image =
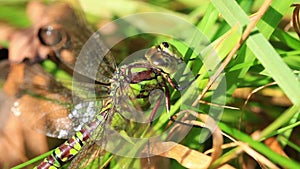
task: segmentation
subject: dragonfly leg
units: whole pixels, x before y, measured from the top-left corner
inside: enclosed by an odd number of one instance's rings
[[[164,75],[167,77],[165,77],[169,83],[172,87],[173,88],[174,88],[179,91],[181,90],[181,88],[178,84],[174,83],[176,82],[172,80],[169,75]]]
[[[172,116],[171,118],[170,116],[170,120],[175,123],[181,124],[187,126],[192,127],[195,125],[187,123],[180,121],[176,120],[175,117],[176,116]]]
[[[155,115],[158,109],[162,99],[161,94],[155,104],[154,108],[152,109],[149,119],[150,123],[150,127],[151,126]]]
[[[175,122],[181,124],[182,124],[190,126],[194,126],[180,121],[178,121],[173,117],[175,116],[171,116],[170,111],[170,94],[168,89],[166,88],[165,92],[166,98],[166,102],[167,112],[169,120],[172,120],[170,121]]]
[[[162,96],[161,94],[155,104],[154,108],[152,110],[149,118],[150,124],[151,127],[152,123],[152,122],[157,111],[162,100]],[[170,93],[168,88],[166,87],[165,86],[164,90],[166,101],[166,107],[169,118],[170,119],[171,119],[170,112],[169,114],[170,110]]]

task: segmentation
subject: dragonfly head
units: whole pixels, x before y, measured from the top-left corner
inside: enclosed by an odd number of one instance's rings
[[[155,67],[159,68],[160,69],[166,73],[174,73],[177,69],[178,65],[183,62],[183,57],[180,52],[176,49],[176,47],[166,42],[163,42],[159,45],[155,46],[151,48],[146,52],[145,56],[149,63]]]

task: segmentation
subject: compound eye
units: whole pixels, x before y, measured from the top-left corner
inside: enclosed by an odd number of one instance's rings
[[[53,46],[58,44],[62,41],[63,37],[63,33],[59,29],[55,29],[51,26],[46,26],[41,28],[40,28],[38,32],[38,37],[40,41],[43,45],[49,46]]]
[[[170,55],[170,57],[174,57],[177,54],[173,52],[177,52],[176,51],[175,47],[167,42],[161,42],[161,43],[158,47],[159,50],[161,50],[159,51],[163,53],[163,55]]]
[[[169,48],[169,43],[165,42],[162,42],[162,44],[164,47],[165,48]]]

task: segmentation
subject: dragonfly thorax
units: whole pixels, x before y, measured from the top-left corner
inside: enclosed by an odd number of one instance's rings
[[[176,48],[167,42],[163,42],[159,45],[155,46],[151,48],[146,52],[145,57],[147,60],[136,62],[122,66],[117,69],[111,82],[111,92],[110,94],[111,98],[118,98],[113,100],[118,110],[124,110],[124,106],[131,105],[137,109],[142,110],[146,110],[151,105],[149,99],[151,92],[157,89],[166,92],[167,88],[167,84],[170,80],[169,74],[175,72],[179,64],[182,63],[182,55],[178,52]],[[156,93],[156,97],[160,97]]]
[[[158,69],[153,67],[153,66],[146,62],[139,62],[137,63],[133,63],[128,65],[122,66],[116,72],[113,77],[111,83],[111,98],[117,98],[112,100],[114,100],[114,104],[118,110],[124,110],[124,107],[128,107],[129,104],[139,110],[144,110],[148,109],[150,105],[149,98],[151,92],[157,89],[164,91],[167,85],[164,77],[164,73]]]

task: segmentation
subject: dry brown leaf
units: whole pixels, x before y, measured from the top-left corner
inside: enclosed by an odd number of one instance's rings
[[[211,152],[211,155],[209,159],[210,160],[205,164],[207,169],[215,160],[219,158],[219,157],[222,153],[222,149],[221,147],[223,143],[223,138],[221,130],[219,128],[214,120],[209,116],[205,114],[199,114],[193,111],[189,110],[185,110],[176,114],[178,117],[184,114],[184,117],[180,119],[180,122],[184,122],[183,123],[195,126],[208,128],[211,131],[213,139],[213,146],[211,150],[208,152]],[[184,124],[178,124],[174,126],[174,128],[170,131],[170,135],[172,135],[173,131],[180,129],[180,126]],[[185,120],[191,115],[202,121],[202,122],[194,120]]]
[[[161,142],[163,143],[158,143],[159,145],[154,146],[157,147],[162,147],[167,148],[165,147],[170,147],[172,148],[168,151],[161,154],[159,155],[161,156],[171,158],[176,160],[183,166],[189,168],[207,168],[207,166],[209,166],[211,159],[209,156],[199,152],[191,149],[180,144],[172,142]]]
[[[177,143],[173,142],[157,142],[153,149],[152,148],[153,153],[156,153],[161,152],[161,149],[169,149],[169,150],[163,153],[159,154],[159,156],[175,159],[177,161],[183,166],[187,168],[195,169],[199,169],[208,168],[210,164],[211,158],[210,156],[206,155],[195,150],[193,150],[187,147]],[[220,167],[218,167],[223,169],[230,168],[234,168],[229,165],[224,165]]]
[[[7,152],[0,154],[0,165],[7,166],[13,166],[23,162],[26,162],[28,159],[41,154],[47,151],[48,149],[47,141],[45,135],[36,132],[29,128],[25,123],[21,122],[19,118],[10,113],[6,123],[5,127],[1,129],[0,144],[0,148],[1,152]],[[30,156],[28,157],[28,153]]]
[[[236,147],[238,148],[234,149],[234,153],[232,152],[230,156],[227,156],[223,158],[222,163],[224,163],[228,162],[233,159],[237,158],[238,156],[244,152],[248,154],[251,157],[259,164],[261,168],[271,168],[278,169],[278,168],[275,164],[252,148],[247,144],[236,140],[228,135],[224,133],[223,133],[226,137],[233,141],[234,142],[230,144],[232,145],[227,144],[223,144],[225,145],[221,146],[225,148],[233,146],[238,146]],[[253,139],[258,138],[259,134],[260,133],[256,132],[252,134]]]
[[[65,53],[67,57],[66,62],[70,59],[70,53],[73,59],[73,53],[69,51],[69,47],[65,47],[68,39],[68,35],[71,36],[72,31],[66,35],[65,31],[70,31],[64,29],[77,29],[76,26],[77,22],[74,10],[66,3],[54,3],[48,6],[38,1],[32,1],[28,3],[27,10],[28,15],[31,20],[33,25],[29,28],[17,31],[10,38],[9,55],[9,59],[11,62],[18,63],[22,62],[24,59],[28,59],[33,62],[44,59],[48,57],[48,55],[54,55],[53,53],[55,49],[63,51],[62,57]],[[39,29],[50,26],[54,29],[59,30],[60,39],[58,44],[53,45],[43,44],[39,38]],[[89,31],[86,31],[87,37],[83,37],[83,38],[78,35],[77,39],[83,40],[82,44],[89,37],[90,33]],[[77,28],[79,29],[83,29],[87,26],[86,30],[89,30],[88,26],[82,24],[82,28]],[[48,41],[51,38],[57,38],[54,34],[50,37],[46,37]],[[75,43],[75,40],[71,38],[72,43]],[[78,33],[84,30],[77,30]],[[64,28],[63,23],[67,25]],[[76,28],[71,28],[70,26],[74,26]]]
[[[273,105],[284,106],[288,107],[292,105],[292,103],[291,102],[283,92],[277,89],[265,88],[271,85],[274,85],[274,83],[269,83],[271,84],[265,85],[255,89],[251,88],[239,88],[235,90],[232,96],[236,98],[240,98],[248,100],[245,102],[245,106],[249,100],[250,101],[252,101],[261,102],[266,104]]]
[[[31,154],[30,158],[38,155],[48,150],[47,141],[45,135],[32,130],[27,123],[25,123],[17,117],[12,114],[10,109],[13,103],[13,101],[11,103],[1,107],[1,113],[6,113],[8,117],[5,122],[5,125],[1,128],[0,143],[0,147],[1,151],[6,152],[0,154],[0,160],[1,164],[10,166],[15,165],[19,163],[27,161],[28,159],[26,155]],[[9,74],[7,79],[3,87],[3,91],[7,96],[7,100],[11,98],[12,100],[17,93],[18,93],[20,85],[23,83],[24,76],[24,72],[25,64],[15,64],[11,66]],[[37,107],[35,105],[31,107]]]
[[[21,115],[20,118],[25,122],[27,126],[38,129],[43,133],[47,133],[46,131],[50,129],[51,130],[59,132],[57,129],[66,130],[73,130],[68,126],[58,123],[58,119],[71,120],[64,117],[68,117],[69,109],[62,105],[55,102],[50,101],[53,100],[58,101],[61,103],[68,103],[69,99],[68,95],[64,95],[60,93],[56,93],[49,89],[54,89],[53,83],[53,79],[48,76],[45,71],[44,73],[39,65],[31,65],[25,64],[16,64],[12,65],[12,69],[6,82],[4,85],[3,89],[9,96],[14,97],[18,93],[21,88],[29,89],[33,92],[48,99],[41,99],[37,97],[33,96],[29,94],[23,94],[17,99],[14,104],[18,104],[12,109],[16,116]],[[47,125],[43,124],[47,118]],[[26,68],[26,74],[24,71]],[[29,71],[32,70],[32,72]]]
[[[2,129],[1,127],[0,144],[0,148],[1,152],[7,152],[5,153],[0,153],[0,166],[12,166],[17,164],[23,162],[27,161],[27,156],[26,158],[25,152],[24,139],[22,133],[22,128],[17,118],[11,114],[6,112],[9,117],[7,118],[5,124],[6,124]]]
[[[19,87],[23,82],[24,76],[23,78],[24,68],[25,64],[15,64],[11,65],[9,73],[7,78],[3,86],[2,90],[10,97],[14,97],[17,93],[19,91]]]
[[[212,134],[213,140],[213,144],[211,158],[212,156],[211,161],[209,165],[211,165],[222,153],[222,149],[221,147],[223,143],[223,138],[222,133],[214,119],[209,116],[206,114],[200,114],[193,111],[187,110],[180,112],[181,113],[187,112],[189,113],[198,119],[199,119],[204,122],[203,123],[198,121],[193,120],[191,121],[186,121],[187,124],[191,124],[195,126],[204,127],[210,130]]]
[[[51,54],[51,49],[42,45],[37,37],[37,35],[36,31],[32,28],[27,28],[29,29],[20,30],[16,32],[12,35],[10,39],[9,54],[9,58],[10,62],[19,63],[26,59],[33,61],[45,59],[50,52]]]
[[[16,31],[16,28],[12,26],[5,23],[0,23],[0,41],[8,41],[12,33]]]
[[[143,168],[144,169],[165,169],[170,168],[170,160],[169,158],[165,158],[160,156],[154,156],[149,158],[145,158],[141,159],[141,165]],[[150,161],[148,161],[149,159]],[[150,162],[150,164],[148,163]]]
[[[203,121],[205,122],[205,127],[209,129],[211,131],[213,139],[213,148],[212,146],[213,151],[211,155],[212,159],[210,165],[222,154],[222,150],[221,146],[223,143],[223,138],[222,133],[220,129],[214,119],[209,116],[205,114],[197,114],[197,117]]]
[[[263,142],[267,145],[267,146],[275,152],[283,156],[288,157],[277,140],[275,137],[271,137],[267,139]]]

